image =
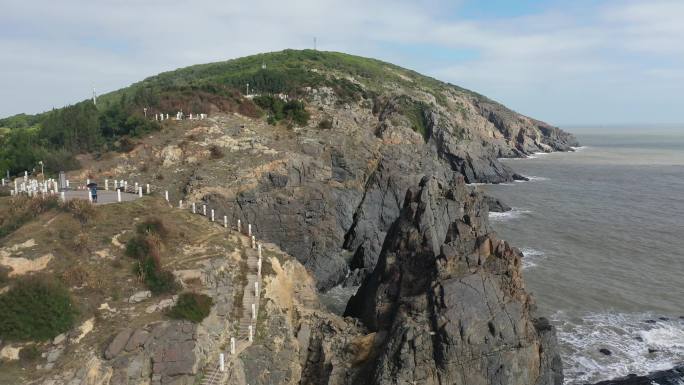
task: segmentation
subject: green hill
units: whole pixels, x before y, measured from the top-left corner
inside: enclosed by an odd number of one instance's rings
[[[252,118],[265,118],[274,124],[284,120],[290,125],[306,125],[308,118],[304,96],[308,88],[329,87],[335,94],[339,105],[367,100],[369,105],[389,88],[403,88],[431,94],[437,103],[445,105],[444,90],[485,100],[482,96],[460,88],[382,61],[341,53],[310,50],[286,50],[278,52],[266,53],[220,62],[192,66],[162,73],[126,87],[100,96],[96,107],[89,98],[73,105],[34,115],[20,114],[0,120],[0,173],[9,170],[13,175],[34,168],[38,161],[49,159],[47,170],[52,173],[62,169],[79,168],[74,155],[87,152],[128,151],[137,137],[161,128],[164,124],[150,118],[160,113],[173,115],[180,110],[189,113],[225,113],[236,112]],[[270,96],[275,94],[287,94],[289,103]],[[259,93],[259,98],[246,98],[249,86],[249,94]],[[416,119],[416,130],[420,131],[420,119]],[[410,106],[412,110],[420,111],[420,106]]]

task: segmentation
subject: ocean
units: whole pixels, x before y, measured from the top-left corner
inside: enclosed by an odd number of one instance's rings
[[[636,130],[601,134],[574,132],[583,146],[571,153],[536,154],[526,159],[504,159],[516,172],[529,177],[531,181],[494,185],[479,185],[478,188],[514,207],[508,213],[490,213],[490,222],[497,234],[524,252],[523,273],[527,287],[536,299],[539,315],[548,317],[557,327],[567,385],[586,384],[628,375],[667,369],[684,362],[684,132],[666,134],[640,133]],[[357,289],[337,286],[320,297],[331,311],[342,313],[348,299]],[[600,353],[601,348],[610,351],[610,355]]]
[[[558,328],[567,385],[583,384],[635,373],[642,374],[671,367],[684,361],[684,181],[684,132],[664,134],[639,133],[632,130],[629,134],[609,133],[605,134],[581,133],[577,135],[583,146],[573,153],[537,154],[526,159],[508,159],[503,161],[521,174],[529,177],[531,181],[478,187],[513,207],[510,213],[491,213],[490,220],[498,235],[523,251],[524,275],[528,291],[532,292],[538,304],[539,314],[548,316]],[[611,355],[602,354],[599,349],[608,349]]]

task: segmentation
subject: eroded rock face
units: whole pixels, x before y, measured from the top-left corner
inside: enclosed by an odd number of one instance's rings
[[[487,208],[483,198],[462,183],[450,188],[434,178],[423,178],[419,188],[408,190],[400,217],[388,232],[377,266],[348,304],[346,315],[357,317],[380,339],[378,346],[367,363],[367,384],[481,384],[562,385],[562,367],[556,347],[554,328],[544,320],[536,320],[533,316],[533,301],[525,291],[521,274],[521,252],[493,235],[487,220]]]
[[[431,175],[448,185],[462,175],[467,183],[479,182],[498,183],[524,178],[499,161],[500,157],[519,157],[539,151],[568,150],[578,142],[572,136],[556,128],[513,112],[498,104],[478,97],[455,93],[446,96],[447,106],[427,104],[420,117],[424,132],[420,133],[414,129],[402,103],[428,103],[420,93],[408,97],[397,90],[398,95],[388,95],[349,105],[343,109],[323,103],[314,96],[310,101],[312,110],[321,110],[323,115],[330,116],[335,123],[330,130],[302,129],[290,142],[268,137],[270,133],[256,129],[235,134],[238,141],[255,143],[250,150],[238,150],[230,155],[239,171],[215,181],[216,170],[198,168],[186,187],[191,199],[202,199],[227,214],[231,222],[251,223],[259,237],[277,244],[304,264],[316,276],[318,288],[326,290],[341,282],[352,272],[352,282],[374,268],[387,231],[398,217],[406,191],[417,184],[424,175]],[[372,109],[362,107],[365,103],[372,103]],[[227,182],[237,187],[225,187]]]

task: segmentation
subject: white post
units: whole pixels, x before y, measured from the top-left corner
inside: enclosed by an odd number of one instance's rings
[[[249,336],[248,338],[249,342],[253,342],[253,327],[254,326],[250,325],[248,327]]]
[[[183,201],[181,200],[179,200],[179,204],[178,208],[181,209],[182,209]]]
[[[262,246],[260,242],[258,245],[258,256],[261,260],[262,254]]]
[[[236,352],[235,345],[235,338],[233,337],[231,337],[230,345],[231,355],[235,355],[235,350]]]
[[[242,220],[238,219],[237,226],[237,231],[240,232],[241,232],[241,221]]]
[[[87,190],[88,198],[90,203],[94,203],[93,202],[92,196],[90,190]]]
[[[224,215],[224,228],[227,228],[227,216]]]
[[[256,243],[255,236],[253,236],[251,237],[252,243],[252,249],[256,248]]]
[[[258,269],[257,274],[259,276],[261,276],[261,273],[262,261],[263,260],[259,259],[257,265],[257,271]]]
[[[69,181],[67,178],[66,183],[66,187],[69,188]]]
[[[90,185],[90,180],[88,177],[86,181],[86,187],[89,183]]]
[[[196,212],[196,205],[193,201],[192,206],[192,213],[195,214]]]
[[[136,192],[140,189],[137,188],[139,187],[138,182],[135,182],[135,190]]]
[[[117,188],[117,201],[120,202],[121,202],[121,190],[118,190]]]
[[[109,183],[108,179],[105,179],[105,191],[108,191]]]
[[[65,197],[65,193],[63,190],[61,193],[61,198],[62,202],[65,202],[66,201]]]
[[[169,199],[168,191],[165,191],[165,198],[168,203]]]
[[[220,372],[224,372],[225,370],[224,357],[224,353],[220,353],[219,360],[219,368]]]
[[[250,236],[251,238],[252,234],[252,225],[250,224],[248,224],[248,236]]]
[[[257,316],[256,311],[256,305],[254,303],[251,305],[252,311],[252,319],[256,320]]]
[[[142,186],[140,186],[138,187],[139,197],[142,198],[143,196],[143,190]]]
[[[214,209],[211,209],[211,221],[214,222],[215,220],[215,218]]]
[[[255,281],[254,284],[255,293],[255,297],[258,297],[259,295],[259,288],[258,281]]]
[[[150,193],[150,186],[148,183],[146,186],[146,192],[148,196]]]
[[[205,216],[207,215],[206,206],[207,205],[203,205],[203,215]]]
[[[127,181],[124,180],[123,185],[124,183],[124,190],[127,190],[127,185],[128,187]]]
[[[118,189],[119,185],[118,187],[118,180],[115,179],[114,182],[114,188],[115,190]],[[67,188],[68,186],[68,180],[67,182]]]
[[[5,180],[6,179],[2,178],[2,185],[4,188],[5,184]]]

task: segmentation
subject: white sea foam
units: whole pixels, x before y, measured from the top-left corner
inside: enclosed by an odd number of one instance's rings
[[[568,318],[564,312],[557,312],[552,318],[558,329],[558,336],[563,352],[564,371],[567,385],[590,383],[627,375],[631,373],[644,374],[654,371],[668,369],[684,361],[684,320],[675,317],[663,320],[652,314],[591,313],[579,319]],[[607,355],[600,353],[598,349],[608,349],[613,354]]]
[[[527,156],[525,159],[536,159],[540,157],[545,155],[549,155],[551,153],[543,152],[536,152],[532,154]]]
[[[533,176],[525,176],[531,181],[545,181],[549,179],[547,177]]]
[[[521,248],[520,250],[524,256],[522,260],[522,265],[523,269],[526,269],[537,266],[537,265],[541,260],[545,259],[545,253],[541,251],[535,249],[529,248]]]
[[[512,210],[505,212],[490,212],[489,217],[490,221],[497,222],[510,221],[508,220],[517,219],[527,214],[531,213],[531,211],[517,208],[512,208]]]
[[[587,146],[580,146],[578,147],[570,147],[576,152],[577,152],[585,150],[589,147]]]

